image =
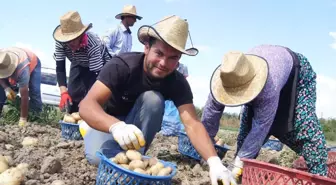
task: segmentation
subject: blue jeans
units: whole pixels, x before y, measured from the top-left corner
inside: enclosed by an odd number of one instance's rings
[[[144,137],[146,141],[146,145],[140,149],[141,154],[145,154],[153,140],[156,134],[160,130],[164,111],[164,100],[163,96],[159,93],[154,91],[146,91],[139,96],[136,101],[133,108],[128,115],[124,118],[118,118],[124,121],[128,124],[133,124],[143,131]],[[84,137],[85,155],[90,164],[98,165],[100,161],[100,158],[96,156],[96,152],[98,151],[102,152],[105,156],[109,158],[114,156],[123,150],[119,145],[113,138],[112,134],[103,132],[90,128]]]
[[[37,64],[35,68],[30,75],[30,79],[28,89],[29,87],[29,107],[31,111],[36,112],[41,112],[42,110],[41,89],[40,91],[41,83],[41,63],[39,59],[38,58]],[[2,86],[0,86],[0,114],[2,111],[3,106],[5,103],[7,98],[4,90]]]

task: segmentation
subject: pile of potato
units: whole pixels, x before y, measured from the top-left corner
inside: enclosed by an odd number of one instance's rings
[[[23,181],[26,173],[27,173],[28,169],[28,165],[27,163],[23,163],[19,164],[15,167],[10,167],[9,164],[12,159],[8,156],[1,156],[0,154],[0,185],[20,185],[22,181]]]
[[[164,164],[160,162],[157,158],[153,157],[148,159],[143,158],[142,154],[139,152],[135,150],[127,150],[129,151],[119,153],[114,157],[110,159],[113,162],[124,168],[142,174],[154,176],[166,176],[170,175],[173,169],[170,167],[164,167]]]
[[[63,120],[64,122],[71,123],[78,123],[78,124],[82,121],[83,121],[79,114],[79,112],[75,112],[71,114],[65,114]]]

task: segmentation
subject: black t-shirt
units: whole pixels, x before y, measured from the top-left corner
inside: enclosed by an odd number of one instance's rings
[[[144,58],[144,53],[140,52],[130,52],[128,53],[123,53],[118,56],[113,57],[102,69],[97,79],[107,86],[112,91],[112,96],[108,101],[105,108],[107,113],[114,116],[127,116],[133,107],[137,99],[143,92],[152,90],[160,92],[163,96],[165,100],[172,100],[176,107],[185,104],[193,103],[193,96],[189,84],[183,75],[176,70],[172,73],[163,79],[152,79],[145,73],[143,68]]]

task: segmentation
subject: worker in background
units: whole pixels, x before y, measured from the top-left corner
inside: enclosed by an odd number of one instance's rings
[[[1,112],[6,99],[11,101],[15,101],[16,94],[10,86],[17,86],[21,97],[21,101],[20,105],[21,109],[20,113],[19,126],[23,126],[27,123],[28,113],[29,110],[34,114],[38,115],[42,110],[41,89],[40,91],[41,81],[41,63],[37,55],[30,50],[16,47],[10,47],[8,48],[4,48],[0,50],[0,100]]]
[[[132,51],[132,37],[130,27],[132,27],[137,20],[141,20],[142,18],[141,16],[137,15],[136,8],[134,5],[125,5],[123,8],[122,12],[116,15],[115,18],[121,20],[121,21],[116,27],[116,28],[108,30],[106,35],[101,38],[104,42],[107,48],[109,53],[112,57],[121,53],[128,52]]]

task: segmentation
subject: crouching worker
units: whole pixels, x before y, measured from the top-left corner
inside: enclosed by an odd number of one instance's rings
[[[92,129],[86,132],[84,139],[86,157],[91,164],[98,164],[99,160],[96,156],[96,151],[100,151],[109,158],[123,150],[134,149],[138,150],[143,154],[145,154],[153,140],[156,133],[160,131],[164,110],[164,101],[168,99],[172,100],[178,109],[187,134],[196,149],[208,163],[210,167],[210,176],[213,184],[217,184],[217,180],[224,180],[227,185],[232,177],[230,171],[222,164],[220,159],[217,155],[211,140],[206,131],[202,123],[198,121],[193,103],[193,98],[190,86],[184,76],[176,70],[177,66],[182,54],[194,56],[198,53],[196,49],[185,49],[186,42],[188,37],[188,23],[183,19],[177,16],[169,16],[156,23],[155,27],[149,26],[142,26],[138,31],[138,39],[145,45],[144,52],[136,52],[124,53],[114,57],[102,70],[99,75],[97,80],[79,106],[79,111],[80,115]],[[106,106],[106,112],[104,111],[103,106]]]
[[[237,141],[237,151],[234,165],[233,174],[236,178],[240,178],[242,172],[243,162],[239,159],[243,158],[252,159],[256,158],[261,148],[272,134],[298,154],[305,158],[310,173],[317,174],[323,176],[327,176],[327,157],[326,140],[315,112],[316,100],[316,75],[307,58],[301,54],[293,51],[285,47],[270,45],[262,45],[253,48],[246,54],[239,52],[230,52],[225,55],[221,65],[216,68],[211,79],[211,92],[206,103],[202,117],[202,121],[208,131],[210,136],[214,137],[218,130],[220,118],[226,106],[230,107],[244,105],[240,125],[240,129]]]
[[[8,47],[0,50],[0,85],[1,83],[0,92],[1,90],[0,97],[1,109],[6,100],[14,101],[16,97],[16,93],[12,89],[10,86],[18,86],[21,99],[21,108],[19,124],[20,126],[24,126],[26,124],[28,116],[28,110],[30,109],[32,113],[37,114],[41,112],[42,108],[41,93],[40,89],[41,83],[41,64],[39,58],[32,52],[26,49],[15,47]]]

